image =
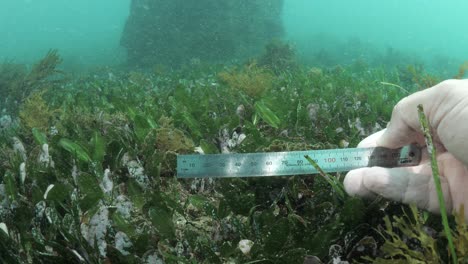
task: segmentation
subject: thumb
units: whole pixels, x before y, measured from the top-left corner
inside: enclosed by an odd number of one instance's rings
[[[363,168],[350,171],[346,176],[344,182],[345,190],[351,195],[355,195],[370,198],[379,195],[391,200],[408,204],[414,204],[418,207],[424,209],[434,212],[438,212],[439,205],[435,188],[432,176],[430,172],[431,169],[429,164],[420,165],[412,167],[390,168],[375,167],[367,168]],[[443,191],[445,198],[447,208],[450,213],[452,202],[448,183],[445,177],[441,178]]]

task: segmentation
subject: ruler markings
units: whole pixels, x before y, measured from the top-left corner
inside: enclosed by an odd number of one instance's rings
[[[187,155],[178,155],[177,160],[177,178],[238,177],[273,176],[308,174],[318,173],[315,169],[303,156],[308,155],[321,167],[328,172],[339,172],[369,166],[397,167],[404,166],[410,166],[419,164],[420,158],[420,149],[414,145],[409,145],[399,149],[375,148],[335,149],[302,151],[236,154]]]

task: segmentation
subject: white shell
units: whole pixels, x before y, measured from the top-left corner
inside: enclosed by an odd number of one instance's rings
[[[102,181],[100,184],[101,189],[105,192],[103,193],[109,194],[113,189],[113,182],[111,178],[111,173],[109,169],[107,169],[109,168],[105,169]]]
[[[3,230],[9,237],[9,232],[7,227],[5,223],[1,222],[0,225],[0,229]]]
[[[48,192],[53,189],[54,185],[55,184],[50,184],[47,188],[45,192],[43,197],[45,198],[43,199],[47,199]]]
[[[21,185],[22,183],[23,185],[26,178],[26,163],[24,162],[23,161],[20,165],[19,169],[20,171],[20,177]]]
[[[249,254],[250,251],[252,246],[254,245],[254,242],[250,240],[246,239],[244,239],[239,241],[238,247],[242,252],[245,255]]]

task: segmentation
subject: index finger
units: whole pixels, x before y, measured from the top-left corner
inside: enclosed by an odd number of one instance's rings
[[[390,148],[398,148],[408,144],[415,143],[422,145],[424,144],[424,137],[422,133],[418,116],[417,107],[419,104],[423,104],[425,114],[432,124],[434,111],[438,106],[443,98],[439,90],[443,87],[443,82],[433,87],[412,94],[404,98],[394,107],[391,118],[386,130],[377,141],[377,145]]]

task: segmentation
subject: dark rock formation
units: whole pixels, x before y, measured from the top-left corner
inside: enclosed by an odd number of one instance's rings
[[[232,0],[132,0],[131,9],[123,34],[121,42],[128,52],[128,63],[134,66],[147,67],[158,65],[180,66],[194,59],[210,63],[224,62],[234,59],[243,59],[262,51],[266,43],[281,37],[283,32],[281,20],[281,13],[283,0],[250,0],[246,1]]]

